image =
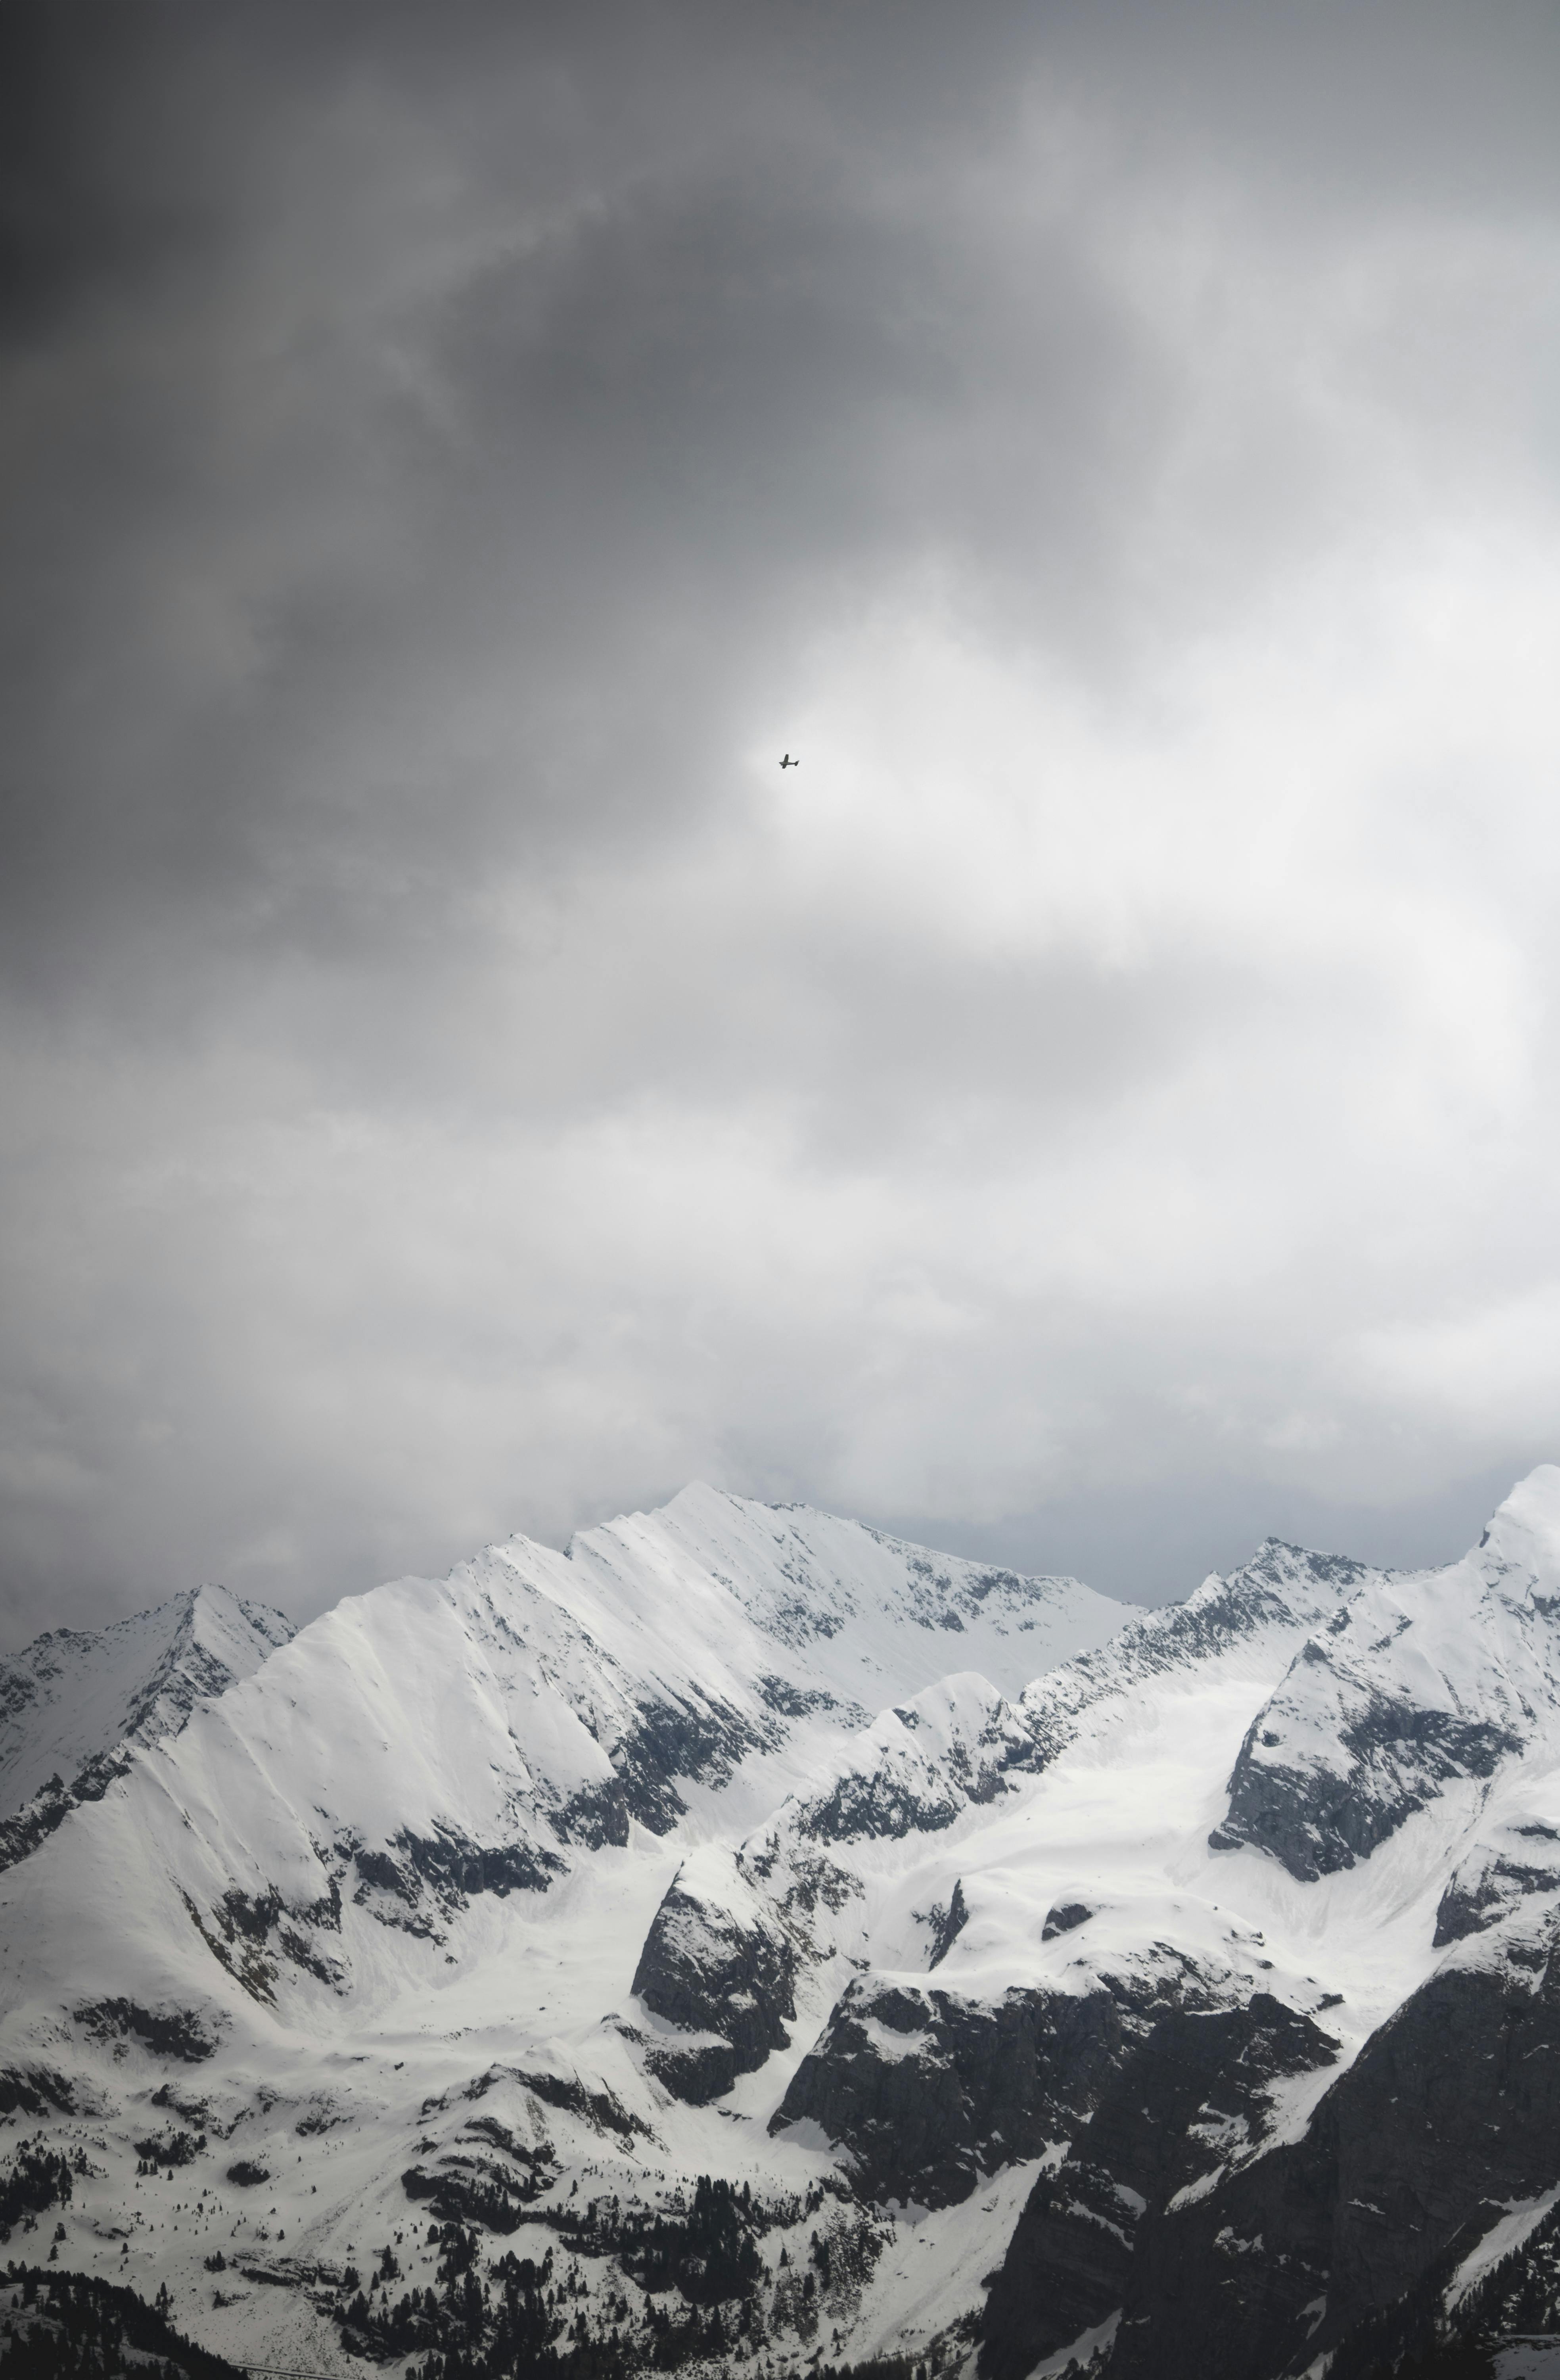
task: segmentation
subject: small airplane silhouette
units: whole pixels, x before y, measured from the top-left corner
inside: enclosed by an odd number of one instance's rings
[[[788,753],[783,756],[780,765],[782,771],[790,767],[796,767],[800,765],[799,760],[793,759]]]

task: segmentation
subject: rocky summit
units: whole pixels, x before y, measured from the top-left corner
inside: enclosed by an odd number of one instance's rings
[[[1159,1611],[937,1553],[808,1509],[755,1504],[700,1487],[552,1549],[514,1538],[453,1572],[349,1598],[306,1628],[210,1587],[95,1635],[53,1633],[0,1668],[0,2232],[46,2329],[51,2271],[128,2293],[207,2355],[318,2375],[391,2366],[432,2380],[484,2374],[964,2373],[977,2379],[1357,2380],[1560,2323],[1560,1469],[1522,1481],[1465,1559],[1437,1572],[1392,1572],[1268,1540],[1244,1567]]]

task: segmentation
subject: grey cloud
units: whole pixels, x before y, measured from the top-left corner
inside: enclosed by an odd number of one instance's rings
[[[1556,495],[1541,419],[1556,227],[1555,25],[1544,9],[1070,9],[665,6],[15,10],[0,210],[10,261],[0,321],[9,568],[0,602],[8,1250],[1,1567],[16,1632],[124,1605],[206,1571],[304,1607],[510,1524],[554,1531],[711,1471],[732,1486],[890,1514],[1167,1591],[1143,1515],[1158,1492],[1186,1559],[1259,1510],[1405,1514],[1425,1482],[1487,1479],[1560,1421],[1548,1385],[1430,1410],[1367,1372],[1360,1332],[1431,1328],[1547,1266],[1541,1050],[1542,851],[1519,828],[1527,747],[1463,753],[1423,684],[1424,730],[1379,762],[1352,670],[1361,643],[1415,638],[1439,553],[1537,527]],[[1458,1175],[1457,1104],[1491,1161],[1473,1190]],[[804,802],[772,763],[807,732]]]

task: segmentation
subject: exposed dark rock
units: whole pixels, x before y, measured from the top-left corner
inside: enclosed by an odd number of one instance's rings
[[[795,1947],[776,1922],[756,1910],[751,1923],[701,1900],[674,1882],[656,1912],[630,1987],[654,2015],[693,2034],[714,2034],[731,2049],[731,2076],[759,2067],[770,2052],[789,2045],[784,2021],[794,2016],[793,1986],[797,1962]],[[664,2082],[679,2095],[690,2095],[672,2077],[684,2071],[677,2053],[658,2046],[651,2062]],[[695,2082],[701,2100],[714,2095],[707,2085],[721,2061],[702,2049],[686,2077]]]
[[[231,1888],[224,1896],[223,1908],[230,1929],[250,1940],[263,1941],[279,1916],[283,1906],[280,1892],[273,1887],[256,1900],[238,1888]]]
[[[1540,1975],[1506,1965],[1438,1973],[1383,2027],[1323,2099],[1304,2140],[1269,2153],[1191,2204],[1143,2221],[1131,2267],[1111,2380],[1230,2380],[1300,2368],[1326,2351],[1337,2350],[1336,2374],[1363,2374],[1355,2345],[1456,2246],[1471,2246],[1506,2204],[1539,2196],[1555,2181],[1560,2128],[1560,1979],[1550,1959]]]
[[[1371,1575],[1369,1566],[1346,1557],[1319,1554],[1269,1537],[1248,1564],[1227,1578],[1213,1577],[1182,1604],[1162,1608],[1130,1624],[1109,1642],[1041,1676],[1025,1692],[1019,1710],[1034,1746],[1026,1766],[1042,1770],[1072,1741],[1082,1711],[1149,1677],[1172,1672],[1213,1658],[1266,1627],[1293,1626],[1298,1614],[1312,1617],[1340,1603]]]
[[[692,2106],[706,2106],[733,2088],[738,2070],[735,2052],[728,2042],[716,2035],[707,2034],[679,2036],[633,2036],[641,2042],[645,2067],[676,2097]]]
[[[68,1785],[56,1771],[19,1809],[0,1819],[0,1872],[32,1853],[80,1804],[101,1801],[114,1782],[127,1772],[133,1745],[179,1732],[201,1697],[219,1694],[233,1682],[234,1671],[197,1637],[196,1618],[201,1589],[175,1599],[181,1613],[161,1658],[133,1692],[124,1714],[118,1741],[86,1757]],[[45,1632],[16,1660],[0,1662],[0,1724],[35,1703],[42,1683],[68,1672],[76,1649],[107,1645],[141,1626],[145,1614],[92,1635],[67,1630]],[[284,1615],[235,1596],[232,1600],[260,1643],[271,1647],[285,1643],[295,1632]]]
[[[834,1710],[841,1707],[837,1696],[822,1689],[804,1690],[776,1675],[767,1674],[756,1680],[757,1690],[766,1706],[783,1717],[803,1718],[819,1710]],[[864,1712],[860,1714],[865,1721],[867,1715]]]
[[[1108,2173],[1083,2161],[1070,2159],[1058,2171],[1042,2173],[1027,2202],[988,2296],[981,2323],[980,2373],[989,2380],[1021,2380],[1037,2362],[1100,2326],[1123,2303],[1139,2208],[1118,2192]]]
[[[318,2103],[295,2123],[295,2131],[299,2137],[309,2138],[320,2136],[346,2119],[344,2113],[329,2103]]]
[[[599,2131],[649,2137],[649,2127],[607,2089],[591,2089],[577,2076],[569,2077],[550,2071],[494,2067],[474,2079],[462,2095],[466,2100],[479,2100],[499,2082],[512,2079],[543,2103],[577,2117]],[[425,2102],[421,2112],[425,2118],[432,2107],[444,2102]]]
[[[790,1879],[777,1907],[789,1917],[813,1917],[820,1902],[836,1914],[852,1900],[861,1897],[862,1888],[855,1876],[821,1852],[788,1845]],[[757,1851],[745,1847],[739,1859],[744,1876],[766,1885],[773,1875],[779,1852],[772,1834],[764,1848]]]
[[[1048,1911],[1042,1928],[1041,1941],[1049,1941],[1079,1927],[1089,1921],[1096,1912],[1083,1902],[1070,1901],[1053,1905]]]
[[[1020,2380],[1035,2363],[1106,2321],[1127,2295],[1138,2223],[1184,2185],[1260,2138],[1270,2119],[1268,2090],[1275,2080],[1334,2063],[1338,2045],[1307,2018],[1261,1992],[1243,2008],[1198,2012],[1174,2009],[1158,2019],[1148,2036],[1131,2046],[1102,2089],[1094,2115],[1061,2166],[1041,2175],[1020,2219],[985,2310],[981,2369],[987,2380]]]
[[[392,1895],[410,1909],[418,1905],[424,1885],[446,1909],[486,1891],[503,1898],[510,1890],[543,1891],[565,1865],[555,1852],[531,1844],[484,1845],[440,1825],[431,1836],[422,1837],[402,1828],[385,1848],[357,1846],[352,1855],[361,1883],[357,1899],[364,1898],[363,1887]],[[339,1925],[339,1894],[333,1912]]]
[[[969,1913],[962,1891],[961,1879],[955,1879],[948,1905],[936,1907],[928,1913],[933,1931],[928,1971],[936,1970],[967,1923]]]
[[[411,1907],[417,1899],[415,1883],[405,1868],[385,1851],[370,1848],[359,1848],[355,1854],[355,1864],[362,1884],[355,1899],[361,1900],[364,1897],[364,1887],[393,1895]]]
[[[550,1817],[561,1840],[591,1849],[627,1844],[629,1822],[635,1819],[657,1835],[667,1833],[687,1811],[676,1786],[678,1779],[723,1785],[744,1755],[780,1738],[771,1721],[762,1729],[735,1708],[713,1700],[696,1702],[675,1696],[640,1706],[636,1726],[609,1754],[614,1773],[611,1781],[582,1790]]]
[[[872,2197],[941,2205],[967,2198],[985,2171],[1042,2152],[1047,2143],[1077,2130],[1131,2039],[1138,2021],[1106,1989],[1084,1996],[1012,1989],[995,2006],[937,1990],[877,1985],[861,1979],[838,2002],[815,2050],[803,2060],[769,2127],[772,2132],[808,2118],[852,2154],[860,2187]]]
[[[1452,2338],[1466,2344],[1492,2338],[1560,2338],[1560,2211],[1551,2211],[1507,2256],[1498,2260],[1457,2302],[1450,2325]],[[1378,2325],[1389,2350],[1423,2350],[1445,2326],[1445,2287],[1466,2244],[1460,2238],[1412,2293]],[[1338,2362],[1343,2380],[1362,2380],[1368,2366],[1352,2338]],[[1366,2325],[1357,2336],[1361,2347],[1373,2325]],[[1491,2207],[1490,2216],[1504,2211]]]
[[[306,1937],[294,1928],[284,1926],[278,1934],[278,1948],[288,1960],[336,1991],[345,1990],[349,1973],[345,1963],[319,1951]]]
[[[1209,1839],[1215,1850],[1248,1844],[1272,1852],[1297,1880],[1309,1881],[1354,1866],[1457,1777],[1488,1778],[1502,1758],[1520,1749],[1520,1738],[1493,1722],[1451,1710],[1423,1707],[1369,1690],[1346,1676],[1336,1684],[1336,1761],[1319,1764],[1311,1747],[1312,1720],[1304,1711],[1297,1732],[1306,1741],[1304,1756],[1284,1757],[1290,1729],[1288,1699],[1282,1693],[1252,1720],[1230,1777],[1228,1815]],[[1313,1639],[1302,1647],[1296,1669],[1331,1669],[1326,1646]]]
[[[0,1873],[28,1856],[54,1833],[77,1806],[103,1799],[113,1780],[127,1772],[130,1757],[125,1752],[96,1755],[85,1762],[68,1787],[56,1772],[20,1810],[0,1822]]]
[[[490,2119],[478,2119],[468,2130],[487,2125],[487,2135],[512,2162],[508,2167],[496,2164],[491,2158],[448,2154],[441,2158],[436,2171],[413,2167],[402,2175],[403,2187],[410,2200],[427,2201],[441,2221],[476,2222],[504,2236],[517,2228],[522,2209],[545,2193],[557,2178],[558,2163],[551,2144],[544,2142],[533,2149],[520,2145]]]
[[[939,1779],[928,1793],[891,1772],[847,1770],[828,1794],[807,1803],[797,1815],[797,1831],[807,1840],[838,1843],[872,1840],[900,1840],[913,1832],[939,1832],[954,1823],[965,1803]]]
[[[1504,1852],[1481,1852],[1458,1870],[1444,1892],[1436,1912],[1433,1944],[1436,1949],[1487,1929],[1512,1914],[1525,1897],[1560,1890],[1560,1854],[1542,1863],[1515,1859]],[[1538,1834],[1538,1829],[1521,1829],[1524,1833]]]
[[[207,2022],[191,2010],[149,2011],[129,1999],[114,1998],[79,2004],[72,2014],[90,2034],[99,2039],[136,2037],[156,2054],[192,2064],[212,2057],[219,2045]]]
[[[75,2105],[73,2087],[67,2079],[47,2068],[36,2067],[25,2069],[10,2068],[0,2070],[0,2118],[20,2112],[36,2118],[54,2112],[70,2112]]]
[[[485,1846],[440,1826],[432,1837],[422,1838],[403,1830],[393,1840],[416,1876],[447,1899],[490,1893],[503,1899],[511,1890],[545,1891],[553,1876],[563,1872],[565,1863],[552,1852],[523,1842]]]
[[[913,1832],[938,1832],[951,1824],[970,1803],[988,1803],[1009,1790],[1009,1772],[1034,1766],[1034,1742],[1028,1728],[1002,1697],[994,1695],[977,1731],[959,1726],[935,1759],[905,1761],[902,1741],[869,1739],[859,1761],[853,1760],[836,1779],[829,1791],[795,1805],[790,1822],[797,1839],[816,1843],[845,1843],[867,1840],[901,1840]],[[894,1716],[912,1737],[926,1724],[926,1714],[913,1704],[894,1710]]]
[[[239,1932],[226,1908],[219,1909],[209,1922],[187,1892],[181,1893],[187,1912],[212,1957],[249,1996],[263,2005],[274,2006],[273,1988],[277,1973],[275,1963],[265,1956],[260,1945]]]

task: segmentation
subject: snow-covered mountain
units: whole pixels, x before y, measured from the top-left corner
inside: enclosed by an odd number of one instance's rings
[[[46,1638],[7,1668],[6,1774],[27,1808],[57,1769],[62,1806],[0,1881],[0,2154],[65,2158],[62,2259],[171,2293],[179,2321],[222,2352],[325,2372],[460,2352],[496,2372],[555,2351],[579,2373],[804,2367],[890,2354],[1015,2380],[1090,2359],[1118,2374],[1364,2372],[1382,2339],[1414,2342],[1455,2307],[1540,2302],[1560,2159],[1548,2074],[1560,2045],[1560,1469],[1524,1481],[1468,1559],[1439,1572],[1389,1573],[1276,1543],[1167,1610],[1136,1614],[1069,1580],[1026,1579],[904,1545],[851,1522],[689,1488],[664,1510],[582,1534],[563,1555],[516,1538],[452,1572],[351,1598],[300,1632],[211,1590],[98,1638]]]
[[[56,1631],[43,1634],[14,1659],[0,1659],[0,1867],[27,1853],[80,1801],[100,1798],[113,1776],[121,1772],[128,1748],[179,1731],[200,1699],[215,1695],[250,1673],[295,1632],[283,1614],[236,1597],[222,1586],[204,1585],[100,1632]]]

